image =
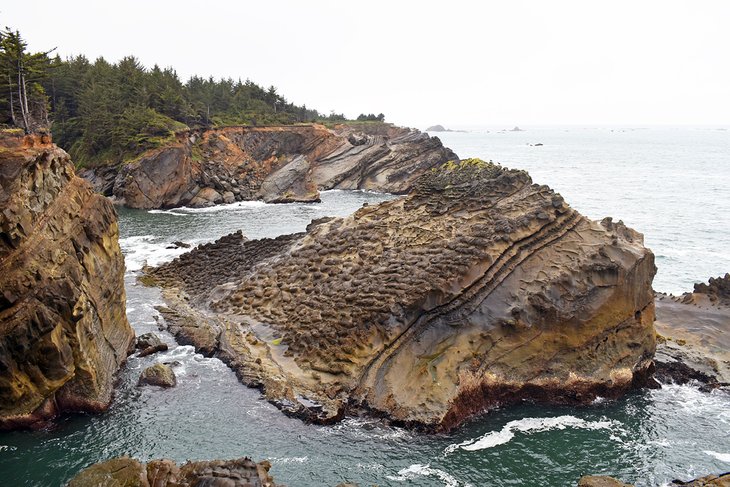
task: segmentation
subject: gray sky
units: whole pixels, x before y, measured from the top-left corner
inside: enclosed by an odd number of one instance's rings
[[[64,1],[8,0],[0,7],[0,24],[19,29],[34,51],[56,47],[62,56],[77,54],[114,61],[131,53],[148,66],[173,66],[184,79],[193,74],[249,79],[266,86],[274,84],[288,100],[327,112],[332,109],[352,117],[362,112],[384,112],[388,121],[419,127],[438,123],[446,125],[647,124],[730,124],[730,0],[620,0],[378,1],[162,1]]]

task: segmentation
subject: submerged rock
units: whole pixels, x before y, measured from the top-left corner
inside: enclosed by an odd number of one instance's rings
[[[348,124],[329,129],[321,125],[306,125],[265,127],[231,127],[180,132],[175,143],[143,153],[136,161],[111,170],[117,172],[110,187],[110,169],[87,170],[82,173],[108,194],[132,208],[156,208],[185,206],[206,206],[243,200],[261,199],[267,202],[319,202],[319,189],[361,189],[397,193],[408,192],[419,175],[457,157],[451,150],[444,148],[439,140],[414,130],[396,127],[389,124]]]
[[[649,380],[655,343],[652,283],[655,270],[653,254],[643,246],[642,235],[608,218],[598,224],[581,216],[548,187],[533,184],[528,174],[475,159],[437,169],[422,177],[407,197],[362,208],[352,216],[319,222],[305,233],[245,242],[241,236],[227,236],[149,272],[149,280],[162,285],[168,306],[163,315],[178,339],[200,347],[228,363],[246,384],[262,387],[267,397],[285,411],[322,423],[365,411],[386,416],[399,423],[446,430],[496,405],[524,400],[564,404],[587,404],[598,396],[614,397]]]
[[[139,386],[148,385],[158,386],[167,388],[176,386],[177,383],[175,373],[169,365],[162,363],[157,363],[145,369],[140,376],[138,383]]]
[[[18,136],[2,134],[0,138],[0,428],[35,426],[64,411],[103,411],[111,401],[115,373],[126,357],[135,336],[125,314],[124,261],[118,242],[117,218],[112,203],[92,191],[88,183],[74,175],[73,165],[66,153],[51,143],[49,135]]]
[[[145,465],[128,457],[120,457],[93,465],[80,472],[68,483],[68,487],[195,487],[205,486],[216,487],[276,487],[274,480],[268,473],[271,467],[267,461],[256,463],[246,457],[235,460],[223,461],[219,460],[190,462],[178,467],[172,460],[163,459],[150,461]]]

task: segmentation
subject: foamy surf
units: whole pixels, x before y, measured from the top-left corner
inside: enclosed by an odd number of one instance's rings
[[[390,480],[402,482],[413,480],[419,477],[435,477],[443,481],[445,487],[473,487],[469,484],[460,482],[454,477],[441,469],[431,468],[429,464],[414,464],[406,468],[400,470],[397,475],[387,475],[386,478]]]
[[[713,451],[707,450],[706,450],[702,452],[717,459],[723,462],[730,463],[730,453],[721,453]]]
[[[569,415],[545,418],[525,418],[509,422],[499,431],[492,431],[478,438],[465,441],[461,443],[449,445],[443,452],[448,455],[459,449],[470,451],[483,450],[507,443],[514,438],[516,432],[528,434],[553,430],[562,430],[567,428],[593,430],[610,429],[620,426],[614,421],[609,420],[599,421],[588,421]]]

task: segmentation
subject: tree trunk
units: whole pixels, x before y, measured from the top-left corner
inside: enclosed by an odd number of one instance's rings
[[[10,74],[10,72],[8,72],[8,83],[10,98],[10,104],[11,120],[13,125],[17,125],[14,108],[13,90],[12,85],[12,78]]]
[[[21,65],[18,61],[18,83],[19,99],[19,103],[21,114],[23,119],[24,129],[26,133],[29,133],[28,115],[23,102],[23,80],[21,72]]]

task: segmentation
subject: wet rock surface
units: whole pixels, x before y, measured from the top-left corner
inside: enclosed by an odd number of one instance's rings
[[[175,374],[171,366],[163,363],[158,363],[146,368],[139,377],[138,385],[142,386],[147,385],[158,386],[167,388],[176,386],[177,382]]]
[[[607,476],[585,476],[580,479],[578,483],[578,487],[633,487],[633,485],[624,483],[614,478]]]
[[[207,206],[238,201],[259,199],[269,202],[319,202],[319,189],[359,189],[398,193],[408,192],[419,175],[457,157],[451,150],[443,147],[439,139],[417,131],[383,124],[340,125],[330,130],[320,124],[268,127],[236,127],[180,132],[176,143],[144,153],[135,161],[116,168],[103,167],[85,170],[81,173],[101,192],[132,208],[167,208],[181,206]]]
[[[353,216],[316,222],[303,234],[249,241],[235,233],[148,272],[148,278],[162,287],[167,306],[162,313],[176,337],[226,361],[244,383],[262,388],[267,398],[287,412],[318,422],[332,422],[347,414],[368,413],[385,416],[398,423],[447,430],[492,407],[525,399],[560,404],[586,404],[599,396],[612,397],[648,382],[655,345],[652,281],[655,271],[653,254],[643,246],[643,236],[618,222],[593,222],[579,215],[548,187],[533,184],[526,172],[510,170],[475,159],[445,166],[422,177],[407,197],[360,209]]]
[[[721,297],[723,292],[717,292],[718,286],[713,286],[709,291],[706,284],[697,284],[694,289],[704,292],[685,293],[681,297],[658,293],[656,297],[656,321],[655,326],[659,337],[656,355],[657,378],[663,382],[671,382],[682,384],[693,381],[704,384],[703,389],[707,390],[730,386],[730,307]],[[725,282],[718,278],[715,283]]]
[[[111,401],[114,375],[126,358],[135,335],[125,315],[124,262],[119,246],[116,212],[108,200],[93,192],[88,183],[75,176],[68,154],[54,145],[46,134],[25,136],[4,134],[0,136],[0,428],[39,426],[61,411],[103,411]]]
[[[267,461],[257,463],[245,457],[235,460],[224,461],[220,460],[189,462],[179,466],[171,460],[163,459],[150,461],[146,465],[128,457],[120,457],[93,465],[80,472],[68,483],[68,487],[199,487],[203,486],[216,487],[276,487],[274,480],[268,473],[271,466]]]

